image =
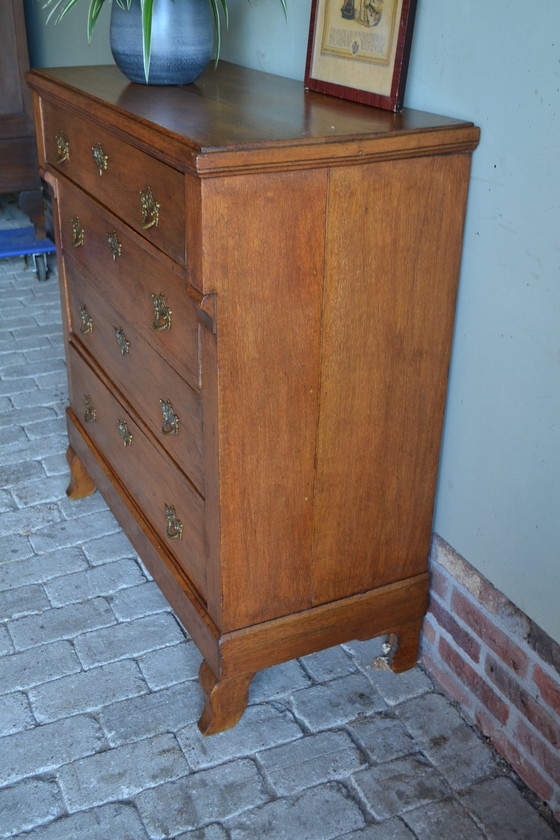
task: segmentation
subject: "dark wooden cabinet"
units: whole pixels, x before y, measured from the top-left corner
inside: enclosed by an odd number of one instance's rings
[[[54,191],[70,390],[68,417],[71,496],[79,497],[99,488],[205,658],[199,675],[206,699],[200,729],[208,734],[235,724],[245,707],[250,679],[259,669],[339,643],[389,633],[399,636],[392,666],[396,672],[414,666],[428,591],[427,564],[471,156],[479,131],[470,123],[410,111],[394,114],[304,91],[300,83],[221,63],[192,86],[161,88],[130,85],[115,67],[71,68],[32,72],[41,165]]]
[[[39,178],[37,154],[33,121],[31,94],[25,82],[25,73],[29,67],[23,0],[3,0],[0,4],[0,31],[2,35],[2,46],[0,50],[0,193],[20,192],[20,205],[32,218],[38,227],[42,228],[41,184]]]

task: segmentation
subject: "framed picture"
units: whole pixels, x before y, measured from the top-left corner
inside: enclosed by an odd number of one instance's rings
[[[402,108],[417,0],[312,0],[310,28],[305,76],[305,88],[397,112]]]

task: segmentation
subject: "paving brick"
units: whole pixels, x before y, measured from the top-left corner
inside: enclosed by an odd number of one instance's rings
[[[202,695],[198,682],[191,681],[178,684],[162,690],[112,704],[101,710],[100,719],[111,745],[118,745],[161,733],[169,731],[175,732],[188,726],[199,718],[202,711]]]
[[[162,613],[81,635],[76,640],[75,646],[79,656],[85,667],[88,668],[125,658],[135,657],[168,645],[172,645],[184,640],[184,634],[171,614]]]
[[[41,685],[29,690],[29,697],[36,719],[41,723],[52,721],[62,718],[93,711],[105,706],[146,692],[147,686],[136,663],[130,660],[125,660],[73,674]]]
[[[138,663],[150,688],[155,690],[188,680],[197,678],[202,659],[202,657],[194,642],[186,640],[179,644],[146,654],[138,659]]]
[[[540,817],[511,780],[497,777],[474,786],[459,798],[468,813],[473,816],[485,832],[489,840],[549,840],[555,840],[558,835]]]
[[[69,478],[68,468],[64,448],[58,452],[41,458],[40,462],[47,476],[58,475],[62,475]],[[63,407],[60,412],[63,413]]]
[[[89,561],[93,565],[99,565],[108,562],[127,557],[134,557],[135,553],[128,539],[122,531],[118,530],[116,532],[100,537],[90,539],[84,543],[83,549]]]
[[[21,692],[16,692],[0,696],[0,736],[11,734],[26,729],[31,728],[36,724],[31,711],[28,700],[25,694]]]
[[[397,759],[357,773],[353,778],[374,818],[381,820],[394,816],[449,796],[451,791],[447,783],[437,770],[418,754]]]
[[[356,803],[341,784],[332,782],[304,792],[297,796],[271,802],[242,816],[227,822],[226,826],[230,832],[232,840],[254,840],[259,837],[269,840],[334,840],[353,830],[364,826],[364,818]]]
[[[196,724],[188,727],[178,734],[178,739],[192,768],[196,770],[213,766],[235,758],[246,756],[279,744],[301,738],[302,732],[289,712],[284,709],[277,709],[271,704],[248,706],[239,722],[234,728],[207,738],[201,735]]]
[[[5,465],[21,463],[22,459],[37,460],[43,459],[50,455],[65,453],[68,443],[67,434],[63,435],[52,435],[44,439],[31,441],[27,439],[4,448],[2,452],[2,459]],[[37,402],[42,404],[41,393],[39,390],[37,398]]]
[[[27,777],[52,771],[63,765],[102,749],[106,743],[100,726],[92,717],[79,716],[68,719],[22,731],[16,734],[5,736],[2,740],[2,750],[0,754],[0,777],[5,785]]]
[[[371,825],[363,829],[341,836],[339,840],[416,840],[412,833],[399,818],[394,818],[375,825]]]
[[[297,718],[301,720],[308,729],[315,731],[341,725],[364,715],[368,715],[386,708],[386,704],[372,685],[362,674],[356,674],[334,680],[326,684],[316,685],[293,693],[293,706]]]
[[[0,625],[0,656],[13,652],[14,648],[10,637],[7,629],[4,625]]]
[[[58,780],[70,812],[89,808],[119,799],[127,800],[144,790],[184,776],[189,772],[187,763],[174,737],[169,734],[165,734],[115,748],[76,761],[61,768],[58,774]]]
[[[135,808],[127,804],[118,803],[105,805],[91,810],[63,817],[50,824],[28,834],[21,840],[148,840],[148,836]]]
[[[91,569],[83,570],[57,578],[45,584],[45,590],[52,604],[57,607],[86,600],[95,596],[112,596],[124,587],[133,587],[142,582],[143,576],[136,562],[131,557]],[[109,601],[114,613],[114,598]]]
[[[32,546],[38,554],[64,548],[82,544],[88,540],[103,534],[108,534],[120,530],[113,515],[107,510],[90,515],[80,516],[70,521],[65,520],[36,531],[31,538]]]
[[[61,519],[61,512],[54,504],[42,504],[27,508],[5,513],[0,515],[0,537],[15,534],[31,536],[44,527],[51,527],[59,523]]]
[[[100,493],[94,492],[93,494],[81,499],[71,499],[67,497],[65,492],[64,497],[58,504],[64,516],[70,520],[77,520],[88,515],[109,512],[107,505]],[[66,465],[63,475],[68,485],[70,479],[70,475]],[[66,464],[66,457],[64,461]]]
[[[10,402],[10,409],[5,411],[0,408],[0,435],[2,435],[4,427],[17,426],[23,427],[31,423],[55,418],[56,414],[52,408],[48,407],[42,407],[34,409],[16,409],[12,407]]]
[[[401,721],[390,716],[381,713],[355,721],[348,726],[348,730],[374,763],[383,763],[417,751],[417,747],[413,739]]]
[[[24,442],[28,439],[24,429],[18,426],[13,426],[8,428],[2,428],[0,431],[0,452],[4,446],[5,447]]]
[[[389,706],[393,706],[413,698],[420,697],[433,690],[433,683],[423,670],[417,666],[405,672],[397,674],[390,670],[378,669],[370,667],[366,669],[365,674]]]
[[[64,497],[68,482],[65,476],[54,476],[46,479],[43,474],[42,476],[33,481],[22,483],[16,486],[12,490],[12,494],[19,507],[26,507],[40,504],[52,501],[58,501]]]
[[[282,746],[278,746],[258,754],[259,762],[275,792],[280,796],[286,796],[328,781],[341,780],[367,766],[367,762],[346,732],[322,732],[315,735],[310,735]]]
[[[222,822],[226,819],[267,801],[268,796],[257,768],[251,760],[240,760],[230,762],[218,768],[206,770],[136,796],[135,802],[151,837],[155,839],[172,837],[181,832],[200,828],[211,823]],[[267,836],[256,833],[253,838]]]
[[[356,671],[356,667],[353,661],[343,647],[337,646],[326,650],[317,652],[299,659],[306,671],[311,675],[312,679],[318,682],[323,682],[340,677],[348,675]]]
[[[55,416],[54,418],[26,425],[24,428],[27,436],[30,440],[40,439],[42,442],[47,436],[64,434],[66,430],[66,419],[61,416]]]
[[[68,638],[72,638],[78,634],[110,625],[116,621],[108,603],[103,598],[96,598],[88,601],[48,610],[40,614],[12,621],[8,627],[16,648],[23,649],[52,641]]]
[[[259,671],[252,680],[249,690],[249,703],[257,703],[291,694],[291,692],[311,685],[310,679],[296,660],[291,661]]]
[[[418,746],[445,777],[453,789],[458,790],[492,775],[495,771],[495,764],[492,752],[475,731],[467,725],[453,705],[441,694],[429,694],[415,701],[406,703],[397,710],[398,715],[413,736]]]
[[[119,620],[130,620],[151,614],[170,610],[169,604],[160,590],[154,582],[146,582],[136,563],[138,577],[137,582],[141,584],[124,589],[110,599],[111,607]],[[99,568],[108,568],[104,566]],[[135,561],[127,561],[132,563]]]
[[[5,656],[0,659],[0,693],[9,692],[19,690],[25,690],[31,687],[81,670],[81,665],[71,644],[65,641],[61,641]]]
[[[8,788],[0,789],[0,838],[7,838],[19,833],[28,831],[53,820],[65,811],[60,790],[55,783],[37,780],[27,780]]]
[[[442,800],[442,801],[425,805],[403,815],[403,819],[414,832],[417,840],[447,840],[454,837],[464,840],[486,840],[486,837],[457,801],[451,800]]]
[[[213,824],[204,828],[190,832],[185,833],[176,838],[176,840],[229,840],[229,839],[224,829],[219,824]]]
[[[43,588],[37,584],[23,587],[0,591],[0,621],[21,617],[41,612],[50,606],[48,599]]]
[[[87,567],[87,562],[80,547],[76,546],[71,548],[47,553],[38,556],[33,554],[27,559],[16,562],[0,564],[0,591],[12,588],[45,582],[61,575],[82,570]]]

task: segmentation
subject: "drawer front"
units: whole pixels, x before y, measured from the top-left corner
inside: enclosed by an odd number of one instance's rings
[[[185,472],[204,496],[202,414],[200,394],[194,391],[138,333],[133,324],[116,312],[106,299],[100,296],[94,278],[70,262],[66,266],[71,330],[83,345],[97,360],[101,368],[109,372],[114,382],[158,441]]]
[[[100,297],[108,301],[115,312],[115,316],[134,325],[139,335],[175,369],[194,388],[199,388],[199,347],[198,334],[199,324],[195,298],[189,295],[187,285],[179,270],[176,274],[167,261],[162,262],[154,251],[146,247],[143,241],[111,214],[79,190],[61,183],[59,194],[61,210],[60,229],[60,244],[66,260],[77,265],[79,270],[88,272],[95,277],[95,285]]]
[[[46,162],[88,191],[119,217],[179,264],[185,265],[185,180],[183,174],[131,145],[124,139],[95,122],[43,100],[43,130]]]
[[[125,409],[71,344],[68,351],[70,404],[75,416],[140,508],[164,544],[184,570],[203,598],[206,592],[206,568],[204,548],[204,502],[177,468],[172,465],[144,433],[131,414]]]

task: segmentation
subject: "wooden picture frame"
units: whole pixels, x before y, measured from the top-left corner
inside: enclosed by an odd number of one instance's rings
[[[393,111],[402,110],[417,0],[312,0],[310,27],[304,85],[307,89],[328,94]]]

